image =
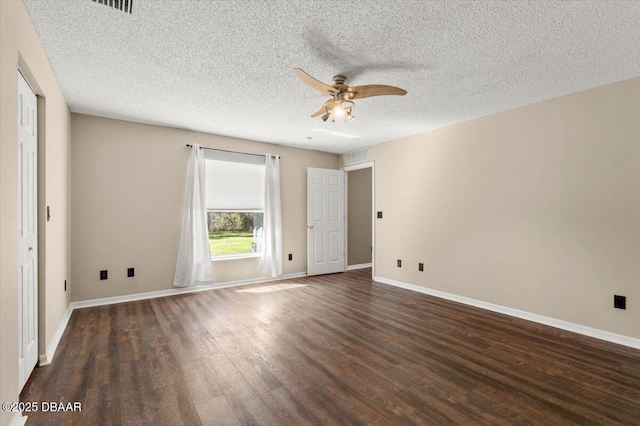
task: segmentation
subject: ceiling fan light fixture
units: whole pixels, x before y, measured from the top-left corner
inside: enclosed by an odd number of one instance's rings
[[[330,112],[332,117],[332,122],[336,122],[338,120],[345,122],[353,120],[352,107],[353,109],[354,103],[351,101],[342,99],[338,99],[333,102],[333,106]]]
[[[333,112],[334,118],[336,118],[340,119],[345,117],[346,115],[346,111],[343,106],[341,102],[340,104],[339,104],[333,108]]]
[[[321,119],[325,122],[326,122],[330,115],[330,114],[331,113],[327,112],[321,116]]]

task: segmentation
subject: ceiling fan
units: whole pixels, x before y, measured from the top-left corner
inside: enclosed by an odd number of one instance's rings
[[[397,87],[385,85],[372,85],[356,86],[350,87],[345,84],[347,78],[342,75],[337,75],[333,77],[333,85],[328,85],[314,78],[299,68],[293,68],[299,79],[311,87],[332,97],[315,113],[310,117],[315,117],[320,116],[324,122],[331,116],[333,122],[337,118],[351,121],[355,118],[352,113],[352,109],[355,104],[353,100],[375,96],[390,95],[397,95],[402,96],[408,93],[404,90]]]

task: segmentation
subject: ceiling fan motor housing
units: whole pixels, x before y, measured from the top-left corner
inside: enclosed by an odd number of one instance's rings
[[[345,83],[347,79],[345,76],[341,75],[336,75],[333,77],[333,81],[335,85],[340,84],[340,85]]]

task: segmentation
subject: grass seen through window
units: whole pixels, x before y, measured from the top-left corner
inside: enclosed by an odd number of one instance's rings
[[[207,214],[207,223],[209,234],[209,241],[212,257],[240,255],[250,255],[254,253],[260,253],[262,249],[262,232],[263,212],[223,212],[209,211]]]
[[[252,231],[248,230],[249,231],[223,231],[209,232],[209,241],[212,255],[214,256],[223,255],[244,254],[253,252],[252,246],[254,241]]]

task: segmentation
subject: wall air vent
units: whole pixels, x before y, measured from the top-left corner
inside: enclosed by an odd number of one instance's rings
[[[124,12],[128,14],[133,14],[134,10],[134,3],[136,3],[140,0],[92,0],[93,2],[107,6],[111,7],[112,9],[117,10]]]
[[[369,161],[369,148],[367,147],[355,151],[347,152],[344,156],[344,160],[346,166],[362,162]]]

